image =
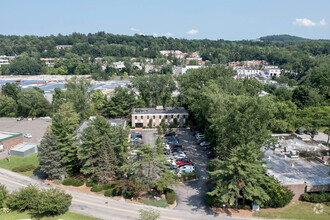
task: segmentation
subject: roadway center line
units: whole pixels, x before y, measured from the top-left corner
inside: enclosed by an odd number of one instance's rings
[[[25,187],[27,186],[27,185],[16,182],[2,177],[0,177],[0,179],[1,179],[8,182],[18,185]]]
[[[99,207],[104,208],[115,210],[123,212],[135,214],[139,215],[140,213],[136,211],[133,211],[125,209],[117,208],[109,206],[107,206],[90,202],[88,202],[76,199],[73,198],[72,201],[75,201],[81,203],[88,204],[90,205]],[[10,180],[2,177],[0,177],[0,180],[2,180],[21,186],[26,187],[27,185],[19,183],[15,181]],[[174,220],[182,220],[182,219],[170,217],[164,216],[160,216],[160,218]]]

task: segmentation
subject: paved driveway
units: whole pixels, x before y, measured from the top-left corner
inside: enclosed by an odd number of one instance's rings
[[[206,203],[205,199],[207,188],[205,184],[207,179],[208,179],[208,175],[206,170],[206,166],[209,161],[206,154],[199,145],[196,144],[195,138],[190,130],[186,129],[177,130],[177,136],[179,141],[183,146],[186,154],[189,159],[191,159],[195,166],[197,180],[185,182],[175,187],[174,188],[176,194],[177,202],[177,206],[175,209],[188,211],[195,212],[200,212],[206,214],[212,214],[212,211],[208,207]]]

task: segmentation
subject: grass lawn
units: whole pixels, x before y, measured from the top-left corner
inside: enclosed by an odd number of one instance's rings
[[[11,170],[16,167],[21,166],[32,164],[36,167],[40,166],[39,165],[38,159],[37,157],[37,153],[36,153],[34,154],[33,154],[24,158],[22,158],[11,156],[9,160],[9,158],[7,158],[0,160],[0,167],[6,169]],[[18,172],[23,175],[29,176],[33,175],[33,170],[25,172]]]
[[[330,211],[330,205],[328,202],[327,204],[323,203],[321,204],[323,207],[323,212],[322,212],[318,214],[315,212],[313,208],[315,207],[316,203],[312,203],[299,201],[296,201],[292,202],[287,206],[283,208],[273,209],[274,208],[266,209],[262,209],[259,211],[254,213],[253,216],[255,217],[270,218],[291,219],[304,219],[309,220],[314,219],[323,220],[327,220],[329,219]]]
[[[98,220],[100,219],[88,216],[75,213],[71,212],[66,212],[68,213],[54,217],[43,217],[42,220],[55,220],[59,219],[70,220]],[[16,212],[14,212],[7,214],[3,215],[2,214],[0,218],[3,220],[7,220],[26,219],[31,219],[31,216],[28,211],[20,213]]]
[[[162,198],[159,200],[158,201],[156,200],[145,198],[142,199],[138,201],[144,204],[158,207],[162,207],[164,208],[169,206],[169,205],[166,200]]]

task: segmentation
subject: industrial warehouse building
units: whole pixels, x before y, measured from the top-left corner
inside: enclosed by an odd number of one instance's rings
[[[178,125],[178,126],[182,127],[186,122],[188,119],[188,111],[182,107],[180,108],[167,107],[163,108],[162,106],[158,106],[155,108],[134,108],[132,111],[132,127],[140,128],[145,127],[149,127],[150,122],[152,126],[152,127],[156,127],[160,125],[162,120],[163,119],[164,119],[166,124],[172,124],[176,118]]]
[[[3,149],[8,149],[19,144],[22,144],[23,142],[23,134],[18,132],[2,131],[0,131],[0,145],[3,145]]]

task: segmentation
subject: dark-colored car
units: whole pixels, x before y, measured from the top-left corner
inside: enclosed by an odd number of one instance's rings
[[[311,135],[311,132],[309,130],[305,130],[304,133],[308,135]]]
[[[179,147],[171,149],[171,151],[172,153],[180,151],[184,152],[184,149],[182,147]]]
[[[302,135],[303,133],[304,132],[300,129],[297,129],[296,132],[297,134]]]
[[[211,151],[207,153],[209,154],[207,155],[209,159],[214,159],[215,157],[215,152]]]

